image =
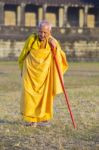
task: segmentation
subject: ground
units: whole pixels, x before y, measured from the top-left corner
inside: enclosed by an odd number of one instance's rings
[[[20,115],[20,106],[21,84],[21,78],[20,73],[17,62],[0,62],[0,150],[58,150],[99,150],[99,63],[85,63],[81,62],[75,63],[69,63],[69,70],[64,74],[65,87],[68,95],[75,121],[78,127],[75,130],[71,121],[70,115],[68,111],[64,96],[63,94],[57,95],[54,101],[54,117],[51,123],[51,127],[36,127],[38,128],[24,126],[23,122]]]

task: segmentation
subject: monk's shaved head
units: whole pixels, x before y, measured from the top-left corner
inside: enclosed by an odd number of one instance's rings
[[[47,20],[44,20],[40,22],[38,26],[38,32],[40,40],[43,41],[49,38],[51,34],[51,30],[52,26],[51,25]]]
[[[38,28],[40,28],[44,27],[48,28],[49,32],[50,30],[51,32],[52,26],[47,20],[44,20],[40,22],[38,26]]]

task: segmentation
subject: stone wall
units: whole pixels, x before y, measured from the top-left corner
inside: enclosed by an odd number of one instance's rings
[[[24,26],[29,27],[33,26],[33,27],[37,26],[40,21],[44,19],[48,20],[50,22],[51,20],[52,25],[55,27],[78,27],[85,28],[83,27],[92,28],[99,27],[99,6],[93,5],[91,4],[90,6],[90,2],[86,4],[83,4],[83,2],[79,3],[77,0],[75,4],[65,0],[61,2],[61,6],[60,3],[60,1],[50,1],[46,2],[46,3],[41,0],[42,1],[31,1],[31,3],[28,1],[16,1],[0,0],[0,25],[9,26]]]
[[[69,42],[65,42],[63,45],[63,47],[66,53],[69,60],[72,61],[99,61],[99,41],[89,41],[91,42],[85,41],[76,41],[71,43]]]
[[[78,59],[85,60],[84,58],[86,58],[90,60],[90,59],[95,58],[92,60],[99,60],[99,41],[89,41],[91,42],[83,41],[76,41],[74,42],[69,42],[61,43],[61,45],[63,49],[67,55],[68,58],[70,58],[70,60],[74,60],[74,56],[78,61]],[[20,53],[24,45],[24,41],[9,41],[11,40],[6,41],[0,40],[0,60],[16,60]]]
[[[65,46],[65,50],[70,50],[71,51],[75,50],[77,52],[84,51],[84,52],[92,50],[90,51],[97,51],[95,50],[99,51],[99,42],[97,41],[89,41],[91,42],[83,41],[76,41],[71,43],[69,42],[65,42],[63,45],[64,48]]]
[[[0,40],[0,60],[16,60],[20,53],[20,50],[21,52],[23,45],[24,47],[24,42],[20,41],[22,42],[18,41],[9,41],[11,40],[6,41]]]

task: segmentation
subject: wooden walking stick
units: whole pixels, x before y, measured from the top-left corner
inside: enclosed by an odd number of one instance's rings
[[[60,68],[58,63],[57,58],[55,54],[55,52],[53,46],[51,44],[51,49],[54,59],[58,73],[60,80],[61,84],[65,97],[68,108],[71,118],[74,128],[76,128],[76,125],[74,119],[73,114],[71,110],[69,102],[68,97],[66,93],[66,92],[62,78]]]

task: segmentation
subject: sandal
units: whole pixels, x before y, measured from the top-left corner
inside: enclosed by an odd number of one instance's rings
[[[44,121],[42,122],[37,123],[38,126],[42,126],[49,127],[51,126],[50,122]]]
[[[37,123],[35,122],[28,122],[30,123],[25,123],[25,126],[28,126],[26,127],[31,126],[36,127],[37,125]]]

